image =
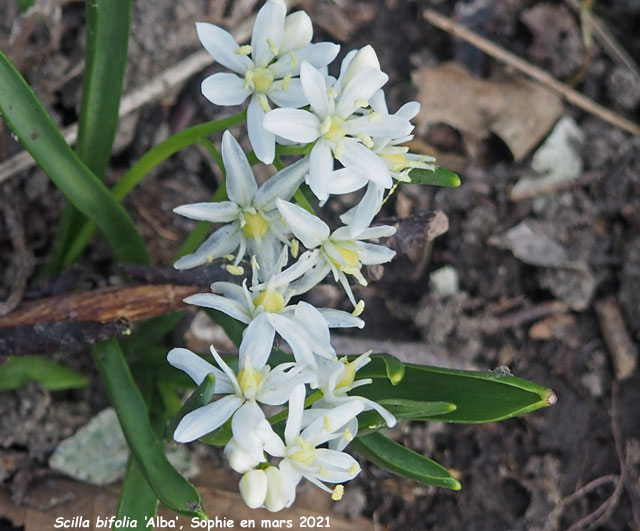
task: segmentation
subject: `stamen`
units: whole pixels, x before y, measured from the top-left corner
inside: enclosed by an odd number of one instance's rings
[[[398,186],[398,182],[397,182],[393,184],[393,185],[389,191],[389,192],[382,202],[378,210],[384,205],[393,194],[396,190]]]
[[[351,432],[347,427],[344,431],[344,437],[347,441],[351,442],[354,438],[352,433]]]
[[[262,110],[266,113],[271,111],[271,109],[269,105],[267,97],[263,94],[260,94],[258,98],[259,104]]]
[[[208,263],[212,263],[214,259],[215,258],[211,255],[208,255],[207,258],[206,257]]]
[[[363,312],[365,308],[365,304],[364,300],[360,300],[357,304],[352,313],[353,316],[356,317],[360,316]]]
[[[299,248],[299,242],[296,238],[291,241],[291,254],[294,259],[298,258]]]
[[[244,46],[239,46],[234,52],[235,54],[240,55],[245,55],[243,56],[249,55],[252,51],[252,47],[249,45],[242,45]]]
[[[320,129],[320,133],[323,135],[327,133],[330,130],[332,122],[330,116],[327,116],[323,121],[321,124]]]
[[[235,276],[239,276],[244,274],[244,268],[241,266],[226,265],[225,268],[231,275]]]
[[[374,143],[371,137],[365,133],[361,133],[357,135],[359,136],[358,137],[366,147],[371,149],[373,147]]]
[[[368,101],[364,99],[358,99],[354,102],[356,106],[360,108],[364,108],[369,107],[370,104],[369,101]]]
[[[339,141],[334,148],[333,153],[334,151],[334,158],[339,159],[344,155],[345,151],[345,147],[344,142]]]
[[[338,94],[337,90],[333,87],[328,87],[327,90],[327,94],[330,98],[335,99],[338,95]]]
[[[298,60],[296,54],[293,52],[295,51],[290,51],[289,54],[291,61],[292,66],[294,69],[297,68],[298,64]]]
[[[253,70],[249,70],[245,72],[243,88],[248,91],[250,88],[251,83],[253,80],[254,75],[254,71]]]
[[[279,54],[279,50],[278,48],[272,39],[267,39],[267,44],[270,50],[274,56],[278,56]]]
[[[282,86],[282,90],[286,92],[289,89],[290,83],[292,76],[291,72],[288,72],[283,79]]]
[[[223,258],[228,261],[233,261],[235,258],[236,257],[232,254],[225,254],[227,255],[223,255],[222,259]]]
[[[343,496],[344,492],[344,486],[342,485],[336,485],[336,486],[333,490],[331,497],[332,500],[337,501],[341,500]]]
[[[251,262],[252,270],[256,270],[256,271],[260,270],[260,268],[256,255],[252,255],[251,260]]]
[[[325,430],[329,432],[332,431],[331,428],[331,424],[330,419],[326,414],[323,419],[323,426]]]

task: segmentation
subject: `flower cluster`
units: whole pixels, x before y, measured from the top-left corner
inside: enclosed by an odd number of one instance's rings
[[[228,32],[212,24],[198,23],[197,30],[201,42],[219,63],[234,73],[215,73],[202,82],[202,94],[216,105],[238,105],[250,98],[247,114],[248,137],[258,160],[271,164],[278,156],[277,144],[300,146],[303,157],[258,186],[243,149],[228,131],[223,134],[221,152],[226,174],[227,201],[184,205],[174,209],[179,215],[222,224],[195,252],[180,259],[174,267],[185,270],[223,257],[234,262],[226,267],[232,274],[244,274],[241,264],[246,256],[251,264],[251,285],[216,281],[209,292],[189,296],[185,302],[218,310],[245,324],[236,371],[211,347],[214,365],[186,348],[174,348],[167,357],[170,364],[186,373],[199,385],[210,372],[215,376],[214,401],[183,416],[173,435],[177,442],[191,442],[230,422],[232,436],[224,450],[231,467],[242,475],[238,488],[248,506],[277,511],[292,504],[297,484],[304,478],[340,499],[344,484],[360,472],[357,461],[343,450],[357,434],[359,413],[375,409],[391,427],[396,419],[380,405],[357,394],[357,387],[371,383],[369,379],[357,379],[357,371],[370,361],[370,351],[352,359],[338,357],[330,342],[331,327],[363,327],[363,301],[357,302],[350,284],[351,278],[366,286],[363,266],[389,262],[396,253],[375,241],[395,233],[392,226],[370,226],[394,180],[406,181],[411,168],[432,168],[432,159],[411,154],[402,144],[411,138],[411,120],[420,108],[416,102],[407,103],[395,113],[389,113],[382,88],[388,79],[370,45],[346,54],[336,78],[328,74],[328,66],[338,54],[339,46],[332,43],[313,43],[310,17],[301,11],[287,15],[284,0],[268,0],[257,14],[250,45],[240,46]],[[323,207],[330,196],[364,190],[359,204],[339,217],[344,225],[333,230],[314,213],[291,201],[304,182]],[[353,313],[315,306],[297,299],[329,276],[341,284],[354,308]],[[284,431],[276,433],[262,406],[286,406],[288,410]],[[294,354],[290,361],[271,366],[273,343],[277,332]]]

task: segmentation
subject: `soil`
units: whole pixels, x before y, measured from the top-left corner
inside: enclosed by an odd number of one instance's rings
[[[508,138],[442,123],[419,127],[419,148],[437,154],[440,163],[460,173],[463,184],[458,190],[405,185],[386,203],[382,218],[438,210],[449,218],[449,231],[421,249],[414,249],[385,268],[382,278],[356,293],[366,301],[367,338],[400,344],[412,361],[485,370],[506,366],[513,374],[553,389],[559,400],[553,407],[505,422],[481,425],[403,423],[389,432],[394,439],[454,470],[464,487],[457,493],[420,485],[367,464],[333,509],[345,518],[367,516],[380,530],[471,530],[640,529],[640,375],[633,365],[626,372],[620,361],[622,343],[637,357],[640,340],[640,140],[566,103],[560,113],[576,123],[582,140],[569,146],[581,163],[577,178],[550,192],[512,201],[511,189],[522,176],[531,175],[535,148],[516,158]],[[394,0],[299,1],[316,23],[315,39],[341,42],[342,52],[372,43],[389,78],[387,93],[391,110],[418,96],[411,74],[452,61],[477,78],[509,82],[515,74],[477,49],[428,24],[420,14],[425,7],[436,9],[627,118],[640,122],[640,77],[606,50],[596,37],[585,47],[579,18],[567,2],[461,0],[421,2]],[[87,374],[92,384],[76,391],[49,392],[32,383],[16,392],[0,393],[0,482],[17,506],[28,502],[31,489],[55,474],[47,469],[47,459],[57,444],[109,403],[85,349],[55,353],[53,358]],[[0,183],[4,218],[0,218],[0,302],[10,296],[25,256],[32,256],[34,267],[23,294],[23,300],[122,283],[104,241],[97,235],[80,262],[68,272],[46,282],[38,272],[47,262],[64,199],[42,172],[32,168]],[[65,126],[77,121],[84,45],[84,4],[73,0],[42,0],[36,11],[20,16],[14,1],[0,6],[0,46],[27,79],[59,125]],[[167,266],[194,225],[172,214],[174,206],[210,198],[221,176],[200,150],[188,147],[148,175],[123,203],[144,236],[155,265]],[[233,27],[258,8],[254,2],[163,1],[133,4],[133,25],[125,93],[200,48],[193,27],[194,20],[216,21]],[[151,102],[124,120],[107,178],[111,184],[146,151],[173,131],[227,114],[200,96],[199,83],[215,66],[190,78],[178,91]],[[640,57],[640,6],[629,0],[602,0],[592,8],[630,57]],[[442,292],[431,273],[451,265],[460,279],[456,288]],[[21,150],[4,124],[0,130],[0,162]],[[507,236],[520,222],[532,229],[531,246],[523,250]],[[349,306],[332,284],[314,293],[316,299],[345,308]],[[182,345],[192,330],[190,313],[167,341],[167,346]],[[23,231],[26,250],[18,250],[12,230],[17,223]],[[0,529],[12,529],[8,515],[0,514]],[[342,342],[348,346],[361,336],[346,335]],[[356,199],[344,196],[337,211]],[[606,336],[607,325],[623,343]],[[558,261],[549,249],[559,249]]]

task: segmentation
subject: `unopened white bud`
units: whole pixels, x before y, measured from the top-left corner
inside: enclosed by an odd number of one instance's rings
[[[253,509],[260,507],[265,503],[265,498],[267,497],[268,485],[267,477],[264,470],[254,469],[244,474],[239,483],[239,490],[242,497],[247,506]]]

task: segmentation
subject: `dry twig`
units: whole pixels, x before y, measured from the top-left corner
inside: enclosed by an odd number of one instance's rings
[[[640,126],[599,104],[554,78],[547,72],[531,64],[492,42],[482,37],[449,18],[442,15],[431,9],[424,9],[423,15],[427,21],[439,28],[470,43],[489,55],[505,63],[529,76],[550,89],[558,93],[569,102],[609,123],[634,135],[640,135]]]

